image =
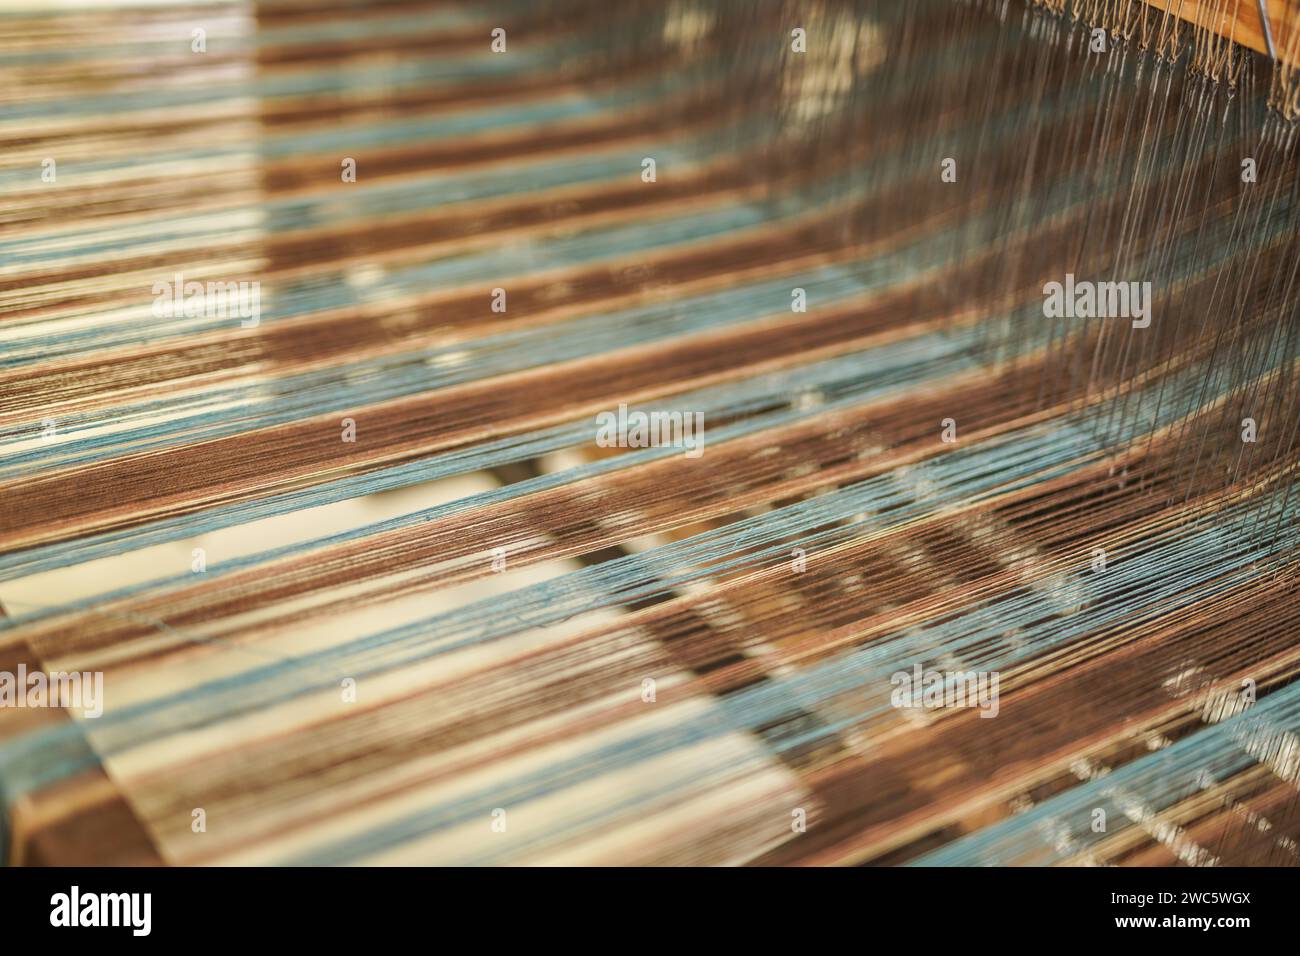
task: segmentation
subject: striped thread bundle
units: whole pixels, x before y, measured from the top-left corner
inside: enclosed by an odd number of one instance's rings
[[[1296,599],[1300,210],[1286,68],[1153,5],[719,0],[444,3],[421,0],[239,0],[0,12],[0,450],[0,672],[103,673],[102,709],[0,706],[0,798],[6,859],[16,864],[1293,864],[1300,859],[1300,600]],[[899,674],[995,674],[995,699],[977,707],[899,705]],[[1146,318],[1048,309],[1048,283],[1147,284]],[[601,441],[600,422],[612,413],[702,416],[702,445]]]

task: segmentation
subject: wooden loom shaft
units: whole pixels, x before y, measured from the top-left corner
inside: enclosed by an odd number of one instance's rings
[[[1269,54],[1259,0],[1144,0],[1151,6],[1162,11],[1167,10],[1195,25],[1209,28],[1257,52]],[[1288,46],[1294,34],[1297,17],[1300,13],[1300,4],[1294,0],[1262,0],[1267,9],[1274,49],[1278,58],[1294,59],[1294,54],[1288,55]]]

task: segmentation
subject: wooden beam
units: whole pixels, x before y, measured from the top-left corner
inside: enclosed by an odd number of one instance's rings
[[[1269,54],[1260,8],[1260,0],[1144,0],[1151,6],[1163,11],[1167,9],[1184,20],[1203,27],[1208,27],[1242,45],[1264,54]],[[1264,0],[1277,57],[1295,61],[1300,50],[1292,50],[1291,45],[1300,21],[1300,0]]]

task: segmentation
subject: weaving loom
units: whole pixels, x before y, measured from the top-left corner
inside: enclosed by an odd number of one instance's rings
[[[9,864],[1294,865],[1300,861],[1300,597],[1296,594],[1300,389],[1300,195],[1294,122],[1300,111],[1300,4],[1275,2],[731,0],[234,0],[48,4],[6,0],[0,22],[0,838]]]

